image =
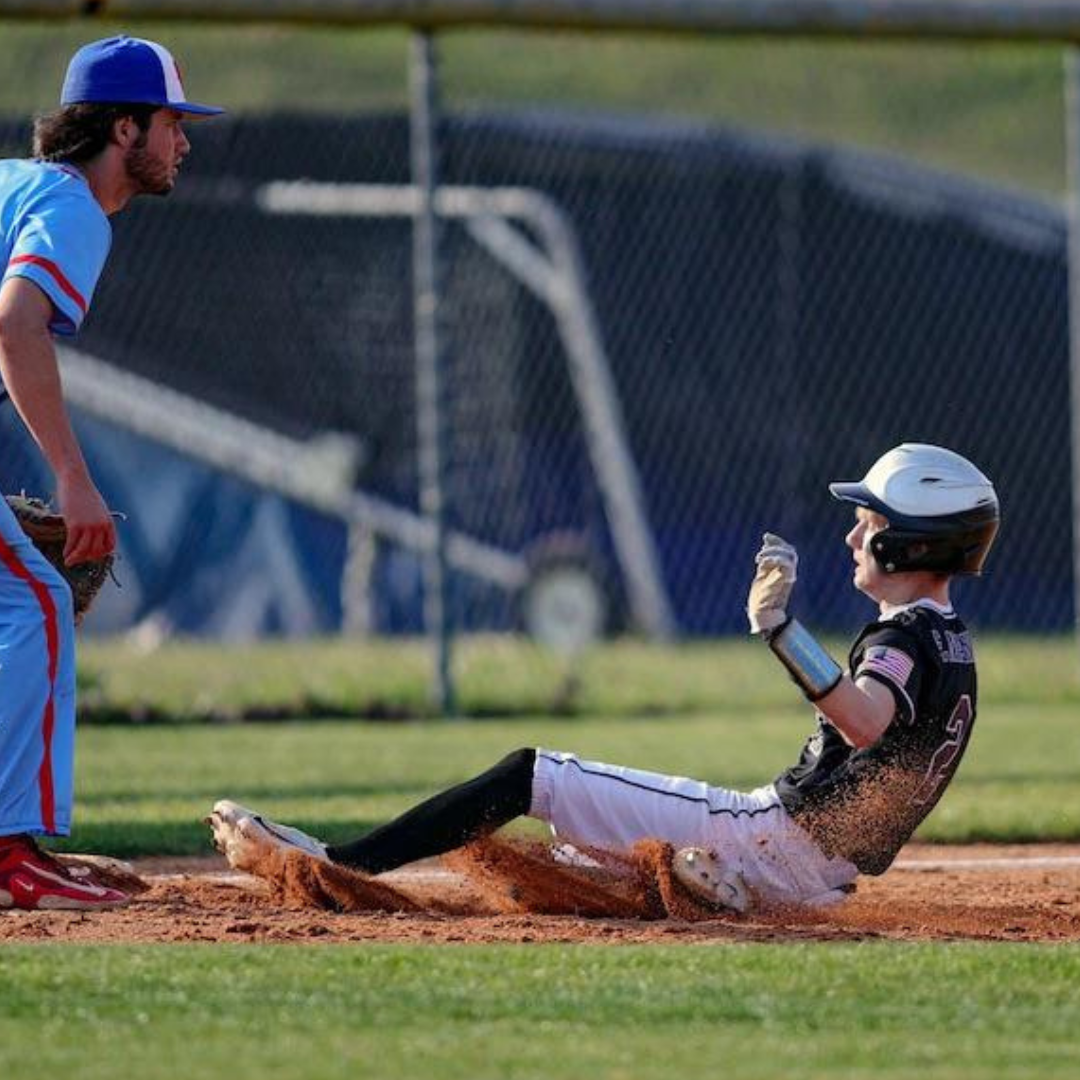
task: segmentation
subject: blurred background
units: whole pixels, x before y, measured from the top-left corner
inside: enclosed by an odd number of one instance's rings
[[[459,198],[447,211],[444,257],[450,625],[499,646],[538,639],[571,654],[596,635],[695,638],[742,634],[745,591],[761,531],[779,531],[801,549],[799,615],[820,631],[847,636],[872,613],[850,584],[849,509],[829,499],[828,481],[856,478],[899,441],[940,442],[969,456],[997,482],[1005,522],[984,581],[960,587],[959,606],[980,631],[1063,632],[1073,625],[1063,49],[1051,46],[834,43],[480,30],[439,34],[441,176]],[[234,642],[341,634],[377,638],[420,634],[424,621],[411,290],[412,220],[399,195],[410,178],[406,32],[124,25],[123,31],[162,41],[180,60],[189,97],[226,106],[228,117],[189,127],[193,150],[171,197],[137,202],[114,220],[114,250],[83,332],[64,352],[65,380],[92,468],[111,505],[124,512],[119,590],[108,590],[87,623],[88,634],[126,635],[148,647],[182,636]],[[0,154],[25,155],[31,116],[53,108],[69,55],[83,42],[117,31],[110,23],[17,23],[0,32]],[[36,452],[9,409],[0,412],[0,471],[7,487],[50,490]]]

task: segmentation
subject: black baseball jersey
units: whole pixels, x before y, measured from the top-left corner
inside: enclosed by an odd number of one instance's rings
[[[896,714],[879,741],[859,751],[851,746],[832,723],[819,714],[817,732],[806,742],[798,762],[776,780],[777,793],[788,811],[830,857],[845,857],[866,874],[883,874],[905,842],[938,801],[955,772],[968,743],[976,713],[976,674],[971,639],[962,621],[952,612],[924,599],[867,626],[858,636],[850,652],[849,671],[852,678],[871,677],[886,686],[896,699]]]

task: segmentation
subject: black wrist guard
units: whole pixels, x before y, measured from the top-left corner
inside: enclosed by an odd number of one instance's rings
[[[842,669],[824,648],[798,620],[792,618],[764,636],[770,648],[783,664],[795,682],[811,702],[816,702],[836,688],[843,676]]]

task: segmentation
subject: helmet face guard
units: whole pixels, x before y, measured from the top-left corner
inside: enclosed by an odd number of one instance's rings
[[[886,573],[914,571],[970,575],[980,574],[999,527],[999,505],[990,481],[967,460],[943,448],[906,443],[885,455],[873,466],[863,481],[831,484],[830,489],[835,497],[864,507],[887,518],[890,525],[870,538],[869,548],[876,561]]]

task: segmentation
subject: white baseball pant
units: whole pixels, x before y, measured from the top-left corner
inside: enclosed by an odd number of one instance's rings
[[[669,842],[676,848],[701,846],[741,873],[747,886],[766,902],[822,906],[842,900],[859,871],[847,860],[828,858],[786,812],[772,784],[746,793],[715,787],[700,781],[579,759],[576,755],[540,748],[537,753],[529,815],[550,824],[555,836],[572,844],[626,853],[638,841],[651,838]]]

